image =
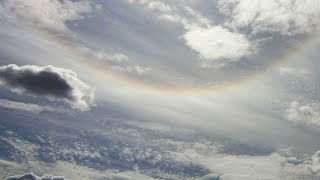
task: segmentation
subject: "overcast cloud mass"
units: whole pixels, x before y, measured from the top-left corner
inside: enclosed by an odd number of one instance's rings
[[[217,180],[295,180],[320,178],[320,146],[318,142],[320,135],[320,97],[319,60],[320,0],[105,0],[1,0],[0,8],[0,179],[56,180],[60,179],[93,180],[109,179],[114,180],[184,179]]]

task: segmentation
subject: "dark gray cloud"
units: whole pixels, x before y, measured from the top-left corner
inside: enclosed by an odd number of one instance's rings
[[[46,175],[46,174],[41,177],[38,176],[32,173],[25,173],[27,174],[20,175],[9,177],[8,176],[7,180],[66,180],[66,178],[59,176]]]
[[[72,70],[58,68],[51,66],[46,66],[42,67],[31,65],[22,66],[18,66],[14,64],[9,65],[0,67],[0,83],[5,87],[15,92],[29,94],[37,96],[43,96],[48,97],[52,99],[64,99],[71,103],[73,107],[83,110],[89,109],[91,102],[92,104],[93,96],[92,89],[86,84],[80,80],[78,78],[75,72],[71,71]]]

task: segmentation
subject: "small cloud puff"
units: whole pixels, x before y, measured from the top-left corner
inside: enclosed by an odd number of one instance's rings
[[[80,80],[78,78],[76,73],[70,70],[66,69],[58,68],[51,66],[46,66],[42,67],[33,65],[18,66],[14,64],[3,66],[0,67],[0,84],[14,92],[21,94],[25,93],[26,94],[37,96],[44,96],[50,99],[57,100],[61,99],[66,100],[70,103],[73,108],[83,110],[89,110],[90,106],[93,102],[94,95],[94,91],[86,84]]]
[[[282,66],[282,68],[281,66],[279,70],[280,74],[280,75],[284,75],[297,77],[304,77],[308,75],[309,74],[311,73],[308,70],[300,68],[296,68],[287,66]]]
[[[220,26],[216,26],[208,28],[203,28],[198,26],[194,26],[194,27],[184,34],[183,38],[185,39],[187,46],[199,53],[200,57],[204,60],[204,66],[208,65],[212,62],[219,62],[220,66],[229,61],[237,61],[241,58],[252,53],[253,47],[249,40],[243,35],[235,32],[232,32]]]
[[[295,125],[302,126],[311,127],[316,128],[314,127],[320,128],[320,113],[318,108],[314,105],[309,104],[303,105],[296,101],[292,101],[294,102],[291,102],[289,107],[287,108],[285,112],[285,116],[287,120]]]
[[[41,177],[38,176],[32,173],[25,173],[27,174],[20,175],[9,177],[8,176],[7,180],[66,180],[66,178],[60,176],[56,176],[48,175],[46,174]]]

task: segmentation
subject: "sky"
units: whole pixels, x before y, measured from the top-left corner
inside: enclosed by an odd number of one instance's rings
[[[97,0],[1,0],[0,5],[0,165],[0,178],[17,179],[29,176],[39,180],[50,179],[218,179],[226,180],[259,179],[301,179],[305,177],[317,178],[320,174],[320,159],[318,139],[320,133],[319,54],[320,0]]]

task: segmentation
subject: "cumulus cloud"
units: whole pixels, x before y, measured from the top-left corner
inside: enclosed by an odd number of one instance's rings
[[[200,56],[207,62],[218,61],[223,63],[227,60],[228,61],[235,61],[239,60],[243,56],[251,54],[252,50],[252,46],[251,44],[244,35],[238,33],[232,32],[220,26],[216,26],[209,28],[204,28],[195,26],[183,35],[187,45],[192,49],[199,53]]]
[[[66,22],[67,22],[83,18],[83,14],[89,13],[93,10],[90,1],[85,0],[81,1],[61,0],[40,0],[42,1],[36,0],[6,0],[2,2],[3,6],[23,18],[27,19],[36,24],[40,26],[51,30],[60,31],[67,31]]]
[[[285,112],[285,116],[287,120],[295,125],[301,126],[314,127],[320,128],[320,112],[318,108],[313,105],[310,104],[302,105],[298,102],[296,101],[292,101],[294,102],[291,102],[289,107],[287,108]]]
[[[63,99],[70,103],[73,107],[82,110],[88,110],[93,102],[93,90],[86,84],[80,80],[78,78],[75,72],[71,71],[72,70],[58,68],[51,66],[46,66],[42,67],[33,65],[18,66],[14,64],[3,66],[0,67],[0,83],[5,87],[9,89],[14,92],[20,93],[24,93],[37,96],[43,96],[48,97],[51,99]]]
[[[230,17],[230,25],[238,29],[245,28],[245,29],[252,28],[254,33],[261,32],[276,32],[280,33],[284,35],[292,35],[312,32],[319,29],[320,21],[319,17],[320,15],[320,0],[257,0],[253,1],[249,0],[218,0],[219,7],[223,13]]]
[[[48,175],[46,174],[40,177],[32,173],[25,173],[27,174],[20,175],[9,177],[8,176],[7,180],[66,180],[66,178],[60,176],[56,176]]]

